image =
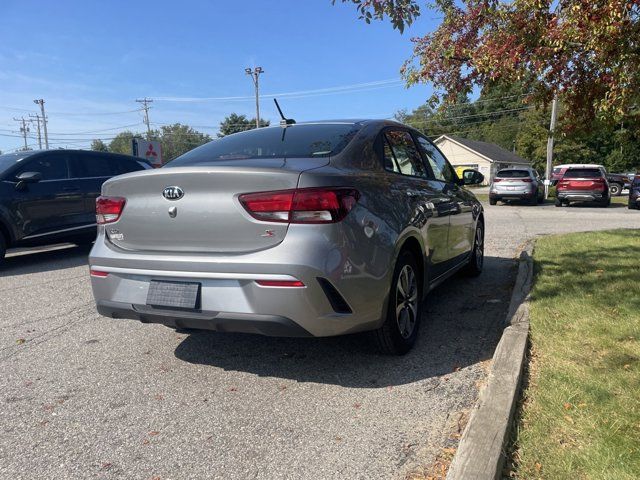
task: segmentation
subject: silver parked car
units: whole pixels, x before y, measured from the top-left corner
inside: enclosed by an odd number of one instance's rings
[[[423,295],[459,270],[478,276],[483,266],[484,225],[482,205],[463,185],[481,183],[482,175],[470,169],[461,181],[435,144],[416,131],[395,122],[374,120],[287,124],[228,135],[191,151],[157,170],[120,176],[105,183],[97,203],[98,237],[90,255],[91,282],[98,310],[103,316],[132,319],[174,327],[285,336],[329,336],[371,330],[384,352],[399,354],[409,351],[417,336]]]
[[[506,169],[499,170],[491,183],[489,197],[491,205],[496,205],[498,201],[524,201],[530,204],[535,205],[542,202],[544,198],[544,184],[538,173],[532,167],[515,167]]]

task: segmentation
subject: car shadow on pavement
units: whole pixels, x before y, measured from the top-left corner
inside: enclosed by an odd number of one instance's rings
[[[419,339],[413,350],[405,356],[396,357],[377,354],[368,334],[362,334],[325,338],[281,338],[202,331],[192,332],[176,347],[175,356],[183,361],[234,371],[248,372],[263,377],[274,377],[306,382],[324,383],[356,388],[380,388],[411,383],[429,378],[447,375],[491,358],[503,330],[516,272],[516,260],[511,258],[485,257],[485,270],[478,279],[458,275],[446,282],[431,293],[425,303]]]
[[[42,250],[41,247],[33,250],[28,249],[12,250],[8,250],[8,255],[0,265],[0,276],[16,276],[57,270],[75,267],[88,264],[88,256],[91,249],[91,245],[76,246],[74,245],[62,245],[50,249]]]

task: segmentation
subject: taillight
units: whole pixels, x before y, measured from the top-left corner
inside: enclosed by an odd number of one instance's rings
[[[126,203],[126,199],[122,197],[117,197],[99,196],[96,200],[96,218],[97,224],[103,224],[115,222],[119,219]]]
[[[520,180],[524,181],[522,182],[528,183],[532,183],[532,179],[530,178],[524,178]]]
[[[105,278],[108,276],[108,272],[98,270],[90,269],[90,276],[100,278]]]
[[[499,182],[503,180],[500,178],[494,178],[494,183],[498,183]]]
[[[258,220],[273,222],[308,224],[315,224],[334,223],[343,220],[357,202],[360,196],[358,191],[352,188],[308,188],[289,190],[241,194],[239,200],[248,213]]]

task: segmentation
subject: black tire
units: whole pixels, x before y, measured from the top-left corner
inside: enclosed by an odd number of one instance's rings
[[[611,203],[611,199],[610,197],[605,200],[601,202],[600,201],[600,206],[603,208],[609,207]]]
[[[538,195],[536,191],[533,197],[529,199],[527,203],[532,206],[534,206],[538,204]]]
[[[628,205],[628,209],[636,210],[640,209],[640,207],[638,207],[637,203],[633,202],[630,200],[629,199]]]
[[[610,194],[613,196],[617,196],[621,195],[622,189],[622,185],[615,183],[611,183],[610,186]]]
[[[477,277],[482,273],[484,262],[484,223],[480,220],[479,220],[476,227],[476,231],[474,237],[474,243],[471,255],[467,264],[462,271],[466,276]]]
[[[491,205],[495,205],[497,204],[497,200],[495,199],[489,199],[490,206]]]
[[[397,261],[392,278],[385,321],[381,327],[373,332],[373,337],[379,351],[384,354],[393,355],[404,355],[413,347],[417,338],[422,310],[422,280],[415,257],[408,251],[402,251]],[[400,291],[407,288],[406,282],[408,278],[405,274],[409,272],[413,272],[413,282],[408,285],[408,295],[402,299]],[[413,309],[406,303],[411,302]],[[402,273],[404,279],[400,279]],[[415,294],[415,301],[412,300]]]
[[[7,247],[7,243],[5,238],[3,234],[0,231],[0,265],[1,265],[4,259],[6,252]]]
[[[562,207],[563,205],[562,206],[562,201],[560,199],[556,198],[555,201],[555,206],[558,207]]]

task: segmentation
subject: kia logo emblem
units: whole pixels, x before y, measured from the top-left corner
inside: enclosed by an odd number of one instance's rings
[[[169,200],[177,200],[181,199],[184,195],[184,191],[180,187],[176,186],[169,186],[164,189],[163,194],[164,197]]]

